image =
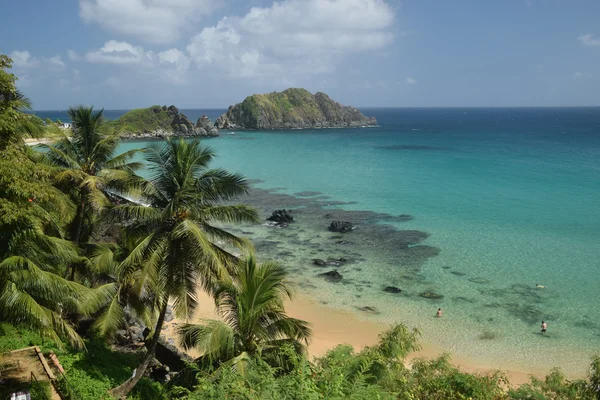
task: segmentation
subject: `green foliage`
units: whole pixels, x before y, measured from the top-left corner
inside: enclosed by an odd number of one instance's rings
[[[5,55],[0,54],[0,150],[4,149],[11,144],[23,144],[23,136],[28,136],[39,137],[43,131],[43,123],[39,118],[24,112],[31,110],[31,102],[16,87],[17,76],[6,71],[12,67],[12,60]]]
[[[46,356],[51,350],[56,354],[65,370],[65,375],[68,383],[63,380],[59,380],[59,388],[63,389],[62,393],[71,393],[73,400],[88,400],[109,399],[108,390],[131,375],[131,371],[139,362],[141,353],[122,353],[111,350],[100,340],[86,340],[86,351],[82,351],[72,348],[59,348],[56,342],[47,339],[35,332],[22,327],[18,327],[5,323],[0,323],[0,353],[25,347],[34,346],[39,346]],[[140,383],[138,388],[131,394],[131,399],[155,399],[160,400],[163,392],[161,385],[144,378]]]
[[[597,367],[600,362],[600,357],[596,357],[592,363],[589,381],[579,380],[569,381],[561,371],[557,368],[553,369],[543,380],[532,377],[531,383],[523,385],[516,389],[510,390],[509,394],[511,399],[522,400],[530,399],[541,400],[595,399],[600,397],[600,388],[593,382],[597,382],[598,376],[598,372]]]
[[[281,92],[275,92],[267,94],[257,94],[247,97],[240,105],[241,110],[250,120],[253,126],[260,120],[291,122],[303,121],[312,122],[324,119],[322,112],[315,98],[311,93],[304,89],[298,89],[292,88]]]
[[[286,271],[281,265],[269,262],[257,266],[254,257],[250,256],[240,264],[236,272],[231,278],[218,284],[214,291],[215,303],[221,320],[202,320],[200,324],[182,324],[178,331],[181,336],[181,344],[186,348],[196,347],[202,355],[202,360],[209,364],[222,363],[231,364],[234,370],[244,375],[248,373],[247,366],[252,358],[259,355],[274,362],[281,361],[287,362],[287,357],[281,358],[279,352],[283,345],[291,345],[296,351],[303,353],[311,335],[311,331],[307,322],[286,316],[283,304],[284,300],[292,298],[291,285],[287,280]]]
[[[172,131],[173,129],[171,125],[173,117],[167,110],[167,109],[157,105],[147,108],[130,110],[117,120],[107,122],[108,130],[119,134],[124,133],[148,133],[160,129],[168,131]]]
[[[135,171],[140,168],[142,164],[130,161],[138,151],[134,150],[117,156],[116,152],[120,138],[116,135],[106,135],[103,114],[103,110],[94,112],[92,107],[81,107],[69,108],[69,115],[73,122],[72,139],[63,135],[62,139],[51,145],[41,145],[45,150],[44,159],[47,164],[59,169],[55,176],[56,181],[65,192],[70,194],[77,205],[77,212],[69,233],[69,238],[79,245],[87,242],[94,232],[97,218],[102,211],[111,204],[110,196],[129,196],[141,180],[135,175]]]
[[[33,381],[29,389],[30,393],[32,399],[47,400],[52,400],[52,387],[50,382],[46,381]]]
[[[229,173],[221,169],[210,169],[209,165],[214,156],[213,152],[196,141],[187,142],[180,140],[167,140],[165,144],[150,147],[145,154],[149,165],[150,179],[144,183],[139,203],[114,206],[108,214],[109,220],[116,222],[128,221],[126,235],[135,239],[135,246],[119,266],[118,285],[128,285],[135,280],[140,293],[153,293],[152,309],[158,314],[147,356],[140,365],[138,373],[143,374],[161,331],[168,300],[172,302],[175,314],[181,318],[190,319],[197,305],[195,291],[199,286],[213,292],[220,281],[227,280],[237,264],[237,258],[226,249],[223,244],[243,252],[251,252],[253,248],[250,242],[215,226],[214,223],[252,223],[258,221],[256,211],[246,205],[224,205],[223,202],[247,192],[247,183],[241,175]],[[115,312],[104,312],[98,322],[107,326],[117,326],[123,315],[117,302],[111,300],[109,309]],[[112,390],[115,395],[126,394],[130,386],[135,384],[135,378]]]

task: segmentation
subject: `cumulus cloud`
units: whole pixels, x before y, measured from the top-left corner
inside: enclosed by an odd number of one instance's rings
[[[93,63],[115,64],[124,65],[140,64],[152,60],[152,53],[144,51],[143,47],[139,46],[135,46],[127,42],[121,41],[109,40],[100,49],[88,52],[85,56],[86,61]]]
[[[600,38],[596,38],[594,35],[590,34],[586,34],[578,37],[578,40],[583,44],[587,46],[600,46]]]
[[[59,55],[52,57],[48,60],[51,65],[57,67],[62,68],[66,67],[66,65],[65,63]]]
[[[185,27],[189,27],[201,17],[210,13],[221,4],[223,0],[79,0],[80,16],[84,21],[96,23],[109,31],[138,38],[153,43],[168,43],[177,40]]]
[[[21,67],[25,68],[34,67],[39,64],[38,60],[29,53],[29,51],[14,51],[9,54],[9,56],[13,61],[13,65],[16,67]]]
[[[411,77],[407,77],[405,80],[406,83],[410,85],[412,85],[417,84],[417,80],[415,80],[415,79]]]
[[[212,66],[227,71],[233,76],[242,77],[274,75],[284,73],[314,73],[331,72],[335,66],[345,55],[379,49],[390,43],[392,39],[391,28],[395,17],[393,9],[383,0],[285,0],[279,2],[275,2],[269,7],[255,7],[243,16],[225,17],[214,26],[205,28],[193,38],[187,48],[190,57],[199,67]]]

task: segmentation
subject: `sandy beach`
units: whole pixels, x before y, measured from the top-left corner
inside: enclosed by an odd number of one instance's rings
[[[31,146],[33,146],[41,144],[47,144],[51,143],[56,139],[50,138],[28,138],[24,139],[26,145]]]
[[[322,356],[329,350],[340,344],[350,344],[358,351],[365,347],[376,343],[379,335],[382,331],[386,330],[388,326],[370,318],[366,313],[363,319],[357,314],[336,309],[317,303],[310,298],[297,292],[293,300],[286,303],[286,311],[290,316],[310,322],[313,336],[309,346],[309,353],[312,358]],[[476,361],[453,355],[450,362],[462,370],[470,373],[487,374],[492,373],[498,370],[492,366],[481,364]],[[516,368],[500,370],[509,378],[511,386],[516,386],[529,382],[531,375],[541,378],[549,371],[524,371]],[[194,319],[196,321],[201,318],[218,318],[215,312],[213,299],[204,292],[198,292],[199,306]],[[422,349],[418,352],[411,354],[407,359],[407,366],[410,367],[411,360],[421,357],[433,358],[443,354],[444,350],[430,343],[421,342]],[[178,340],[175,334],[176,325],[184,321],[176,319],[166,324],[162,336],[166,339],[172,338]],[[198,353],[192,350],[187,352],[191,357],[197,357]],[[579,378],[575,376],[571,378]]]

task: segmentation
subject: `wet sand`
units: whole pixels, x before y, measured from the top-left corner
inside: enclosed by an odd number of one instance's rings
[[[311,358],[323,356],[327,351],[340,344],[350,344],[358,351],[367,346],[376,344],[380,333],[386,330],[388,326],[372,319],[366,313],[363,319],[358,315],[345,311],[332,308],[318,303],[301,293],[297,293],[292,301],[287,301],[286,308],[288,315],[310,322],[313,333],[312,339],[309,345],[309,354]],[[491,374],[498,370],[492,366],[483,365],[474,360],[452,356],[451,363],[466,372],[481,374]],[[539,378],[545,376],[545,371],[524,371],[517,368],[500,370],[508,377],[511,386],[516,386],[529,382],[531,374]],[[201,318],[218,318],[215,312],[213,299],[204,292],[198,292],[199,306],[193,322]],[[410,361],[420,357],[434,358],[445,352],[433,344],[421,342],[422,349],[418,352],[409,355],[407,359],[407,366],[410,367]],[[176,319],[166,324],[162,335],[166,340],[173,338],[177,344],[176,325],[182,321]],[[186,352],[193,357],[197,357],[198,353],[194,350]],[[576,376],[570,376],[570,378],[581,378]]]

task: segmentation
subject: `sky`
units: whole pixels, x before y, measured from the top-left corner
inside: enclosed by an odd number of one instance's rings
[[[57,110],[80,104],[113,109],[128,109],[159,104],[173,104],[180,108],[223,108],[241,101],[248,95],[302,86],[312,92],[323,91],[344,104],[366,107],[513,106],[600,106],[600,0],[587,0],[237,0],[0,0],[0,53],[9,55],[14,60],[12,72],[19,76],[18,86],[33,102],[35,110]]]

